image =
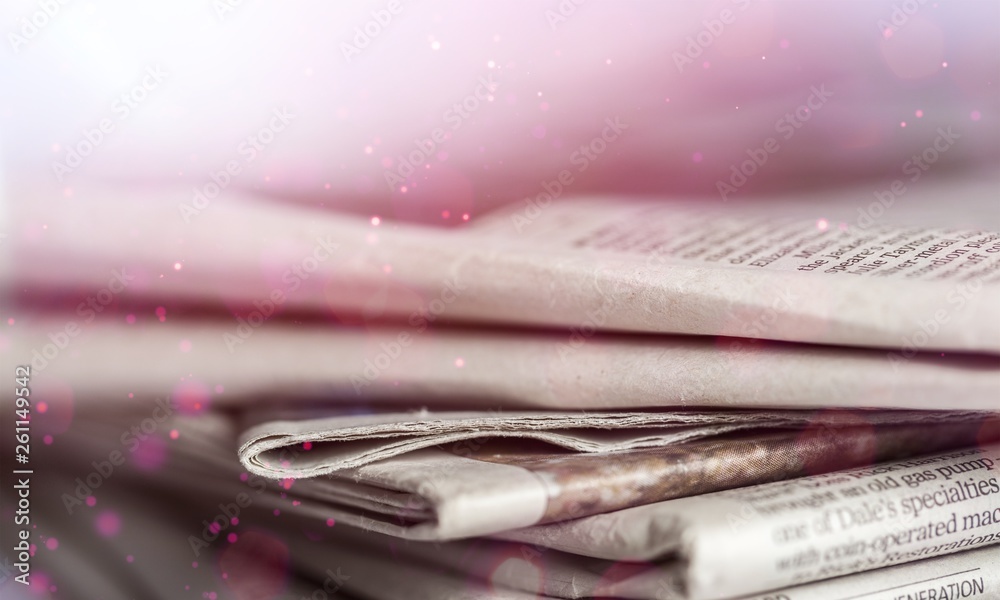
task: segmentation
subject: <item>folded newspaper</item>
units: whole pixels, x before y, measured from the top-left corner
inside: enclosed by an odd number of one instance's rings
[[[310,589],[296,579],[310,576],[318,590],[332,577],[331,588],[372,598],[608,598],[710,600],[741,597],[834,600],[857,596],[896,600],[934,593],[944,597],[992,598],[999,592],[995,566],[1000,539],[1000,445],[987,443],[840,471],[645,504],[588,517],[505,532],[499,536],[439,543],[401,540],[341,522],[322,502],[296,493],[297,484],[277,486],[242,472],[234,458],[224,452],[239,429],[235,419],[216,412],[197,416],[174,416],[168,425],[183,442],[156,465],[156,478],[150,478],[148,460],[132,454],[97,493],[99,507],[65,503],[85,481],[91,457],[109,457],[118,446],[115,433],[131,421],[125,414],[112,421],[84,414],[66,439],[76,450],[47,481],[41,504],[49,515],[43,535],[58,531],[65,549],[41,557],[47,563],[65,555],[97,566],[88,584],[98,589],[107,562],[134,555],[140,572],[186,562],[227,565],[225,569],[258,569],[259,585],[269,589],[296,572],[294,590]],[[114,506],[127,526],[109,541],[110,555],[86,551],[90,521],[78,514]],[[143,540],[153,530],[161,543],[150,545]],[[386,584],[405,573],[405,585]],[[147,501],[135,502],[141,488]]]
[[[507,539],[609,560],[644,561],[674,555],[683,566],[683,588],[691,598],[723,598],[852,573],[1000,542],[1000,444],[987,444],[957,451],[786,481],[645,505],[570,522],[536,527],[504,534]]]
[[[62,537],[59,556],[78,567],[74,582],[107,598],[148,597],[147,589],[115,590],[103,559],[87,554],[94,524],[62,517],[97,507],[97,528],[117,560],[137,556],[146,580],[171,585],[146,564],[190,564],[275,575],[232,595],[335,590],[371,598],[653,598],[717,600],[760,594],[772,600],[993,596],[999,585],[991,570],[1000,538],[1000,326],[1000,235],[987,230],[942,228],[901,217],[902,226],[783,216],[752,205],[718,214],[688,202],[652,203],[596,198],[507,209],[451,231],[307,211],[245,198],[221,200],[192,222],[178,218],[168,201],[133,205],[126,194],[80,191],[89,197],[54,213],[28,201],[11,208],[15,227],[45,221],[47,234],[11,238],[3,293],[15,303],[32,303],[34,293],[74,289],[90,299],[43,318],[19,317],[0,342],[32,370],[32,402],[46,403],[31,424],[50,434],[44,446],[68,447],[36,508]],[[155,516],[177,528],[148,525],[169,547],[147,550],[136,530]],[[198,572],[194,586],[207,598],[218,580]],[[136,511],[137,497],[159,496]],[[127,535],[110,532],[127,517]]]
[[[129,393],[164,397],[176,395],[227,406],[304,404],[319,399],[326,405],[356,404],[360,399],[373,404],[450,405],[461,410],[487,411],[491,409],[618,410],[677,407],[824,409],[837,407],[970,410],[999,410],[1000,358],[986,355],[923,353],[898,362],[880,350],[689,336],[645,336],[596,333],[582,340],[565,333],[433,328],[419,334],[401,325],[348,326],[320,321],[265,323],[238,345],[228,346],[240,324],[226,314],[217,319],[189,318],[170,312],[162,321],[150,310],[128,309],[123,317],[73,321],[68,334],[66,319],[23,320],[8,335],[13,347],[24,348],[23,363],[33,365],[33,384],[40,388],[69,385],[88,401],[112,406],[127,403]],[[143,369],[121,369],[133,361]],[[211,393],[219,385],[225,393]]]
[[[326,503],[341,522],[411,539],[450,539],[492,534],[536,524],[563,521],[669,499],[797,477],[986,441],[988,434],[1000,439],[1000,419],[966,414],[776,414],[757,411],[762,414],[722,413],[715,426],[664,434],[640,429],[625,430],[630,449],[623,449],[622,436],[614,435],[614,449],[583,444],[607,427],[596,414],[577,430],[541,432],[569,437],[570,442],[536,435],[542,427],[558,426],[552,415],[541,415],[528,429],[527,415],[509,416],[497,424],[486,418],[474,419],[475,438],[447,435],[446,428],[466,425],[465,419],[448,422],[450,415],[420,415],[420,424],[400,422],[394,436],[382,441],[386,428],[366,427],[368,441],[387,445],[363,459],[336,447],[353,443],[300,435],[270,443],[273,449],[256,455],[253,441],[241,447],[241,460],[251,473],[295,482],[288,486],[300,496]],[[332,430],[328,419],[321,430],[349,436],[349,429]],[[548,443],[534,447],[525,440],[540,439]],[[689,420],[702,415],[679,414],[672,417]],[[330,478],[299,479],[333,472]],[[439,447],[413,450],[438,441]],[[426,428],[446,430],[419,435]],[[292,439],[318,440],[294,445]],[[565,448],[560,453],[547,444]],[[502,442],[490,436],[508,436]]]
[[[245,322],[230,342],[239,345],[272,315],[288,309],[401,320],[420,333],[436,320],[570,327],[581,341],[598,329],[725,336],[886,348],[898,362],[922,350],[1000,353],[1000,242],[1000,232],[973,229],[959,230],[914,224],[927,218],[898,206],[899,226],[861,218],[851,223],[783,217],[775,206],[730,206],[724,213],[695,202],[635,202],[613,197],[525,205],[474,220],[469,227],[447,230],[329,214],[235,195],[215,202],[196,219],[183,219],[169,195],[137,202],[123,191],[80,190],[79,197],[51,212],[46,203],[26,201],[11,207],[14,227],[44,221],[47,235],[13,238],[7,266],[13,286],[92,288],[114,287],[121,297],[210,299],[244,311]],[[826,206],[812,206],[821,215]]]

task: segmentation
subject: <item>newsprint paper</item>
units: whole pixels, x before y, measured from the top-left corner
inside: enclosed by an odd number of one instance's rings
[[[1000,233],[974,229],[960,230],[913,225],[918,216],[899,209],[900,225],[877,221],[842,223],[782,217],[764,208],[715,212],[695,202],[641,202],[620,198],[595,198],[510,209],[478,219],[465,228],[446,230],[329,214],[233,195],[189,222],[179,218],[170,196],[137,201],[126,192],[83,190],[75,202],[50,212],[44,202],[27,201],[12,207],[12,227],[41,220],[47,224],[46,236],[19,236],[10,242],[11,289],[63,286],[100,288],[117,275],[123,282],[122,297],[214,299],[228,307],[244,307],[261,321],[286,309],[399,320],[421,330],[432,322],[468,321],[576,328],[585,338],[598,329],[727,336],[894,349],[906,358],[922,350],[1000,353]],[[123,256],[122,242],[138,229],[144,237]],[[181,258],[211,255],[212,260],[189,260],[180,271],[169,270]]]
[[[259,477],[242,475],[238,463],[224,452],[237,432],[234,422],[221,415],[209,413],[195,417],[178,417],[171,422],[185,443],[176,447],[153,481],[144,468],[125,465],[101,501],[110,503],[130,489],[157,492],[130,520],[128,531],[143,536],[142,519],[150,519],[152,529],[164,518],[176,523],[169,548],[208,563],[210,554],[228,547],[196,536],[212,516],[246,496],[238,517],[261,531],[276,527],[305,570],[320,580],[327,569],[344,575],[342,586],[347,592],[378,599],[443,598],[495,599],[619,597],[641,600],[718,600],[756,594],[757,600],[937,600],[957,598],[995,599],[998,591],[996,563],[1000,544],[1000,444],[983,445],[854,469],[661,502],[565,522],[522,529],[497,536],[437,543],[403,540],[331,520],[327,505],[296,493],[296,486],[265,485]],[[93,457],[114,447],[119,424],[86,418],[72,435],[85,451],[66,457],[67,476],[44,497],[62,517],[67,530],[91,526],[88,520],[73,518],[63,506],[81,470]],[[157,567],[140,542],[131,550],[145,556],[135,564]],[[99,563],[103,554],[78,558]]]
[[[353,327],[324,322],[264,322],[244,340],[237,319],[183,319],[172,316],[143,328],[139,336],[128,323],[99,318],[75,321],[74,335],[64,334],[66,319],[23,321],[8,337],[15,348],[25,348],[25,360],[33,366],[33,384],[40,389],[69,385],[89,403],[120,407],[130,393],[164,397],[175,394],[181,381],[189,388],[223,386],[227,392],[214,398],[215,404],[233,406],[260,404],[287,406],[321,399],[327,405],[356,404],[361,398],[374,404],[407,403],[411,406],[443,404],[479,411],[522,408],[561,410],[620,410],[677,407],[824,409],[838,407],[899,408],[929,410],[999,410],[997,391],[1000,387],[1000,357],[927,352],[909,357],[883,350],[753,341],[694,336],[655,336],[543,332],[416,328],[388,325]],[[54,353],[53,332],[64,335],[68,350]],[[188,341],[188,351],[178,352],[180,340]]]
[[[718,599],[783,587],[1000,543],[1000,444],[989,445],[873,466],[656,503],[576,520],[501,534],[507,539],[608,560],[647,561],[675,555],[683,566],[682,586],[690,598]]]
[[[486,424],[476,438],[464,438],[419,450],[405,450],[409,432],[364,445],[382,460],[365,463],[338,443],[317,441],[296,445],[285,444],[258,456],[250,443],[241,447],[241,460],[252,474],[294,482],[295,493],[327,504],[331,513],[343,522],[410,539],[444,540],[499,533],[505,530],[572,519],[682,497],[803,476],[967,446],[1000,439],[1000,421],[961,413],[917,417],[910,413],[821,413],[803,413],[798,422],[773,414],[752,419],[736,434],[724,421],[714,426],[679,427],[677,432],[637,429],[619,431],[597,429],[599,415],[593,415],[576,430],[540,432],[511,429],[500,439],[489,437],[493,433]],[[546,444],[531,444],[533,433],[560,433],[586,442],[588,437],[644,442],[636,449],[609,452],[569,450]],[[447,435],[422,435],[424,443],[449,439]],[[435,429],[445,425],[430,413],[426,419]],[[503,424],[516,427],[519,421],[512,417]],[[670,415],[676,418],[696,419],[696,415]],[[742,415],[725,413],[726,418],[741,419]]]

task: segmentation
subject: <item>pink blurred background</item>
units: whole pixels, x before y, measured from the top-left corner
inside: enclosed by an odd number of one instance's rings
[[[24,186],[55,203],[94,183],[177,188],[178,201],[189,200],[233,160],[239,168],[226,189],[246,189],[289,201],[446,225],[537,193],[564,168],[578,173],[565,194],[597,192],[694,195],[721,202],[718,182],[779,129],[777,122],[804,104],[815,86],[831,96],[798,125],[777,151],[728,201],[764,194],[860,185],[873,190],[902,176],[905,163],[931,145],[942,127],[961,136],[924,174],[924,181],[953,177],[976,179],[998,189],[1000,43],[1000,2],[726,0],[719,2],[469,2],[269,3],[256,0],[182,0],[160,3],[11,0],[0,9],[0,27],[8,33],[0,64],[4,90],[0,98],[0,168],[10,204]],[[628,127],[583,169],[578,149],[600,135],[608,118]],[[446,135],[402,182],[390,176],[437,128]],[[251,153],[247,145],[283,108],[290,116]],[[89,136],[98,143],[68,172],[57,167]]]

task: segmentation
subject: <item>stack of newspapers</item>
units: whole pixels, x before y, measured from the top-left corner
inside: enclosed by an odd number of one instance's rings
[[[170,200],[97,189],[54,213],[31,202],[12,208],[14,223],[31,233],[10,240],[7,288],[15,306],[47,298],[4,331],[4,356],[30,369],[33,474],[31,587],[13,583],[25,563],[4,539],[3,592],[31,599],[37,589],[90,598],[359,598],[394,600],[533,598],[917,600],[1000,598],[1000,233],[938,225],[916,210],[865,211],[871,193],[841,199],[836,205],[757,203],[713,207],[677,200],[594,197],[524,202],[473,218],[464,228],[441,229],[279,204],[233,193],[192,214]],[[18,493],[5,484],[5,504]]]

